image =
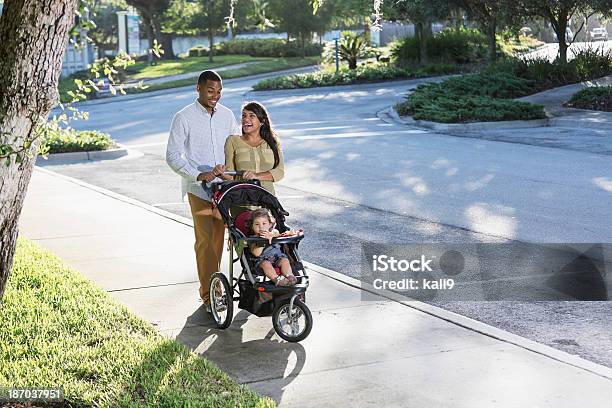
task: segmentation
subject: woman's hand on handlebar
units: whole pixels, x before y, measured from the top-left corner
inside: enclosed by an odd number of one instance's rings
[[[243,172],[242,177],[245,180],[257,179],[257,174],[254,172],[247,170]]]

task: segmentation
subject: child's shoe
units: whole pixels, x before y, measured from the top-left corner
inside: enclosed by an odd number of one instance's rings
[[[290,280],[285,277],[286,276],[280,275],[282,276],[278,276],[276,280],[276,285],[279,286],[291,286]]]

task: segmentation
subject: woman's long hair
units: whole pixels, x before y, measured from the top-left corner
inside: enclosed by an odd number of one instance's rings
[[[261,123],[260,131],[260,135],[272,149],[274,156],[274,164],[273,168],[277,167],[279,163],[279,149],[278,140],[276,134],[272,128],[268,113],[264,106],[257,102],[253,101],[243,105],[242,110],[247,110],[253,112]]]

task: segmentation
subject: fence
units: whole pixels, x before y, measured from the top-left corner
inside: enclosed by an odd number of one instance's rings
[[[77,71],[87,69],[89,65],[94,61],[97,54],[95,47],[89,44],[85,47],[79,48],[75,48],[70,42],[66,47],[66,49],[62,66],[61,76],[63,77],[71,74]]]

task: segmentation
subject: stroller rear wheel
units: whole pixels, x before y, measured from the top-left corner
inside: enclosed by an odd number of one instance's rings
[[[209,287],[209,296],[212,316],[218,328],[223,329],[229,327],[233,318],[233,295],[231,287],[226,276],[218,272],[212,275]]]
[[[273,313],[273,325],[276,332],[280,337],[289,342],[298,342],[306,338],[312,329],[313,321],[311,313],[307,305],[298,298],[295,298],[292,309],[290,303],[290,299],[287,299],[278,304]]]

